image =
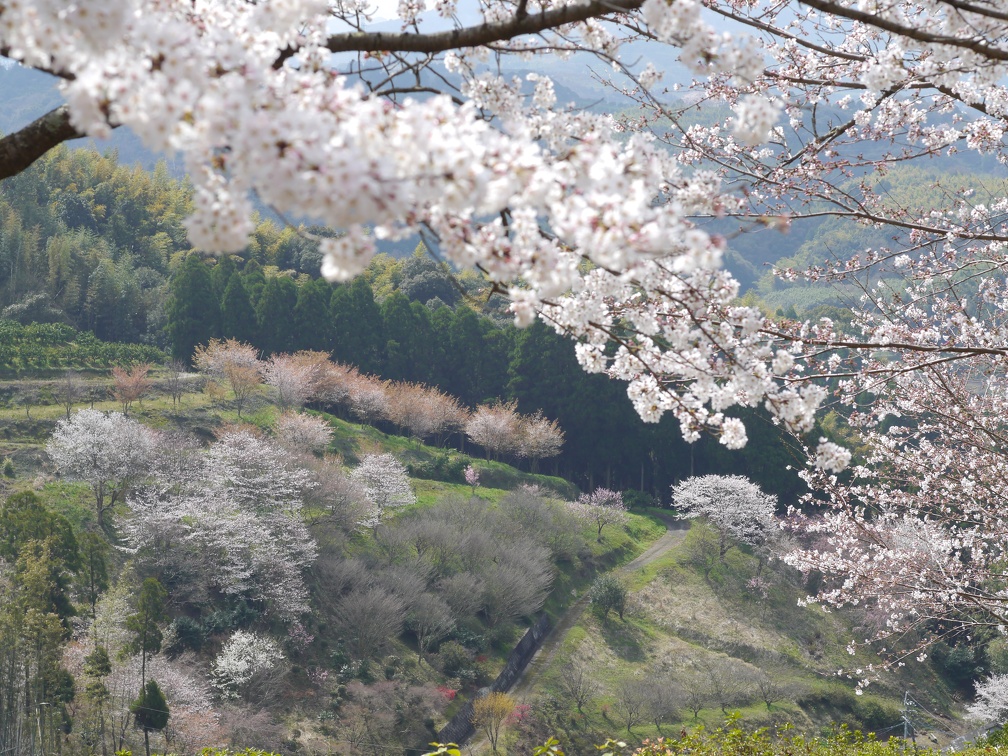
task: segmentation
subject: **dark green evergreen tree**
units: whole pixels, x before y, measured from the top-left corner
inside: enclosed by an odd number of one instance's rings
[[[331,318],[334,330],[333,353],[336,360],[358,366],[361,371],[368,373],[381,373],[385,344],[381,311],[376,302],[370,284],[363,276],[359,276],[349,284],[339,287],[333,291],[331,303]]]
[[[256,313],[259,330],[255,344],[267,355],[291,351],[292,335],[292,318],[297,299],[297,286],[288,276],[276,276],[268,279],[256,306]]]
[[[143,688],[139,696],[130,707],[137,727],[141,727],[144,733],[146,756],[150,756],[149,733],[153,731],[161,731],[166,727],[170,714],[167,702],[161,690],[154,680],[149,680]]]
[[[305,349],[319,351],[328,351],[332,349],[333,333],[333,326],[330,314],[330,305],[333,289],[324,279],[314,279],[304,283],[299,287],[297,299],[293,313],[292,332],[293,340],[291,349],[295,351]]]
[[[266,283],[266,278],[263,272],[262,267],[258,261],[252,259],[246,263],[241,273],[244,285],[253,308],[256,308]]]
[[[28,555],[35,559],[34,564],[43,566],[47,576],[45,601],[49,611],[57,614],[65,624],[75,613],[70,596],[71,578],[81,567],[79,548],[71,523],[63,516],[48,509],[33,491],[12,495],[0,508],[0,557],[12,564],[19,563],[22,557]]]
[[[160,651],[163,638],[159,625],[166,620],[165,603],[168,592],[156,578],[146,578],[143,583],[138,595],[136,612],[126,617],[126,628],[133,635],[128,647],[133,651],[141,654],[141,681],[143,685],[146,681],[146,662],[149,656]]]
[[[96,619],[96,603],[102,592],[109,587],[108,562],[109,546],[103,536],[93,532],[87,532],[80,538],[80,568],[78,572],[78,579],[79,591],[91,608],[92,619]]]
[[[431,383],[429,367],[431,360],[430,310],[418,302],[411,303],[401,292],[393,292],[381,306],[383,329],[386,340],[384,365],[381,375],[393,380]]]
[[[197,255],[189,255],[171,279],[168,309],[168,331],[172,346],[172,357],[190,363],[195,347],[219,335],[220,308],[219,301],[215,296],[209,269]]]
[[[255,311],[252,306],[241,276],[236,274],[231,276],[226,286],[221,303],[221,337],[226,338],[232,338],[244,343],[251,343],[256,339],[257,327],[257,320]]]
[[[221,255],[211,270],[211,279],[216,297],[219,301],[223,300],[226,289],[231,279],[237,272],[237,266],[233,255]]]

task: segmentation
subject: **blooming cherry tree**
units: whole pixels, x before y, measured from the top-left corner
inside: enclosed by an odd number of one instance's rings
[[[673,502],[680,515],[686,518],[703,518],[715,527],[720,535],[719,544],[719,554],[722,559],[730,548],[738,542],[757,547],[765,545],[776,528],[775,513],[777,501],[776,496],[762,492],[759,487],[743,476],[708,475],[686,479],[672,488]]]
[[[275,668],[285,658],[277,643],[271,638],[252,632],[237,630],[229,639],[213,662],[211,672],[214,686],[224,698],[237,698],[253,681],[257,675],[261,675]]]
[[[597,538],[601,543],[601,535],[603,528],[607,525],[624,525],[627,521],[627,507],[623,501],[621,493],[603,488],[599,488],[590,494],[582,494],[576,502],[571,502],[568,506],[570,510],[578,519],[591,524],[597,529]]]
[[[333,431],[331,427],[322,417],[293,412],[288,412],[280,415],[277,419],[274,426],[274,434],[281,446],[295,453],[319,453],[324,451],[331,441],[333,436]]]
[[[105,413],[91,409],[83,409],[58,422],[46,446],[46,450],[58,470],[68,477],[83,480],[90,485],[95,497],[97,522],[101,526],[105,525],[105,513],[123,498],[132,485],[149,474],[155,442],[155,433],[136,421],[118,413]]]
[[[405,468],[393,455],[387,454],[366,455],[359,465],[350,472],[349,480],[362,488],[373,507],[372,514],[364,524],[375,528],[389,510],[413,504],[416,500]]]

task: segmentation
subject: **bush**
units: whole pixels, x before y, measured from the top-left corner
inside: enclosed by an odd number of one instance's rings
[[[614,575],[606,573],[596,578],[590,590],[590,601],[594,609],[605,621],[611,611],[616,611],[622,621],[628,597],[628,590],[619,578]]]
[[[657,506],[658,504],[653,496],[647,492],[631,489],[622,492],[623,501],[630,510]]]
[[[14,478],[16,475],[14,464],[12,459],[8,457],[3,459],[2,468],[2,473],[4,477],[10,478]]]
[[[167,635],[171,640],[166,646],[165,651],[172,656],[188,651],[198,652],[202,649],[205,639],[203,628],[199,622],[187,616],[181,616],[174,619],[169,628]]]
[[[464,471],[471,462],[470,457],[442,452],[438,452],[428,459],[410,461],[406,466],[411,477],[453,483],[465,483]]]
[[[457,641],[449,641],[442,644],[437,656],[442,672],[449,677],[467,679],[473,677],[473,661],[469,651]]]

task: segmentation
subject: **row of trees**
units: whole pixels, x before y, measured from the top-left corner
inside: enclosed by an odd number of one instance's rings
[[[441,444],[450,436],[462,432],[495,459],[505,456],[530,459],[534,471],[541,459],[553,457],[560,453],[565,436],[556,422],[540,415],[524,416],[517,412],[517,403],[484,405],[471,412],[457,400],[437,389],[418,384],[384,380],[362,373],[355,367],[331,362],[327,353],[303,351],[292,354],[276,353],[262,361],[256,347],[230,339],[225,341],[214,339],[207,344],[195,347],[194,364],[208,377],[229,387],[240,415],[248,402],[265,384],[279,408],[284,411],[299,408],[308,402],[349,413],[366,423],[387,423],[414,438]]]
[[[565,446],[556,459],[558,472],[590,489],[600,484],[621,488],[642,488],[657,495],[674,481],[693,474],[718,471],[743,473],[793,500],[805,487],[796,472],[788,469],[799,457],[761,409],[744,411],[756,450],[730,454],[709,439],[686,445],[674,421],[642,426],[624,388],[598,375],[588,375],[581,369],[566,340],[539,322],[523,330],[480,315],[462,300],[452,308],[439,299],[428,303],[411,300],[398,288],[421,275],[446,275],[428,259],[416,256],[400,264],[385,258],[376,261],[361,278],[335,287],[318,280],[265,275],[252,261],[239,268],[240,258],[223,257],[214,266],[190,256],[173,279],[173,304],[169,311],[175,356],[189,361],[197,346],[217,337],[250,343],[266,355],[303,350],[324,351],[340,363],[355,366],[360,372],[403,383],[417,383],[435,388],[469,406],[515,403],[520,414],[555,418],[567,435]],[[227,289],[243,303],[230,308],[221,299]],[[479,281],[462,276],[462,287],[474,290]],[[413,278],[399,272],[402,267],[419,271]],[[617,446],[607,441],[615,436],[622,440]]]

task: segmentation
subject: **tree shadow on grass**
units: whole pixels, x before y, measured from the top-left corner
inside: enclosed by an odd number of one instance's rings
[[[644,650],[646,639],[646,633],[638,627],[628,622],[620,620],[616,617],[611,617],[600,623],[602,637],[610,648],[619,658],[629,662],[642,662],[645,658]]]

